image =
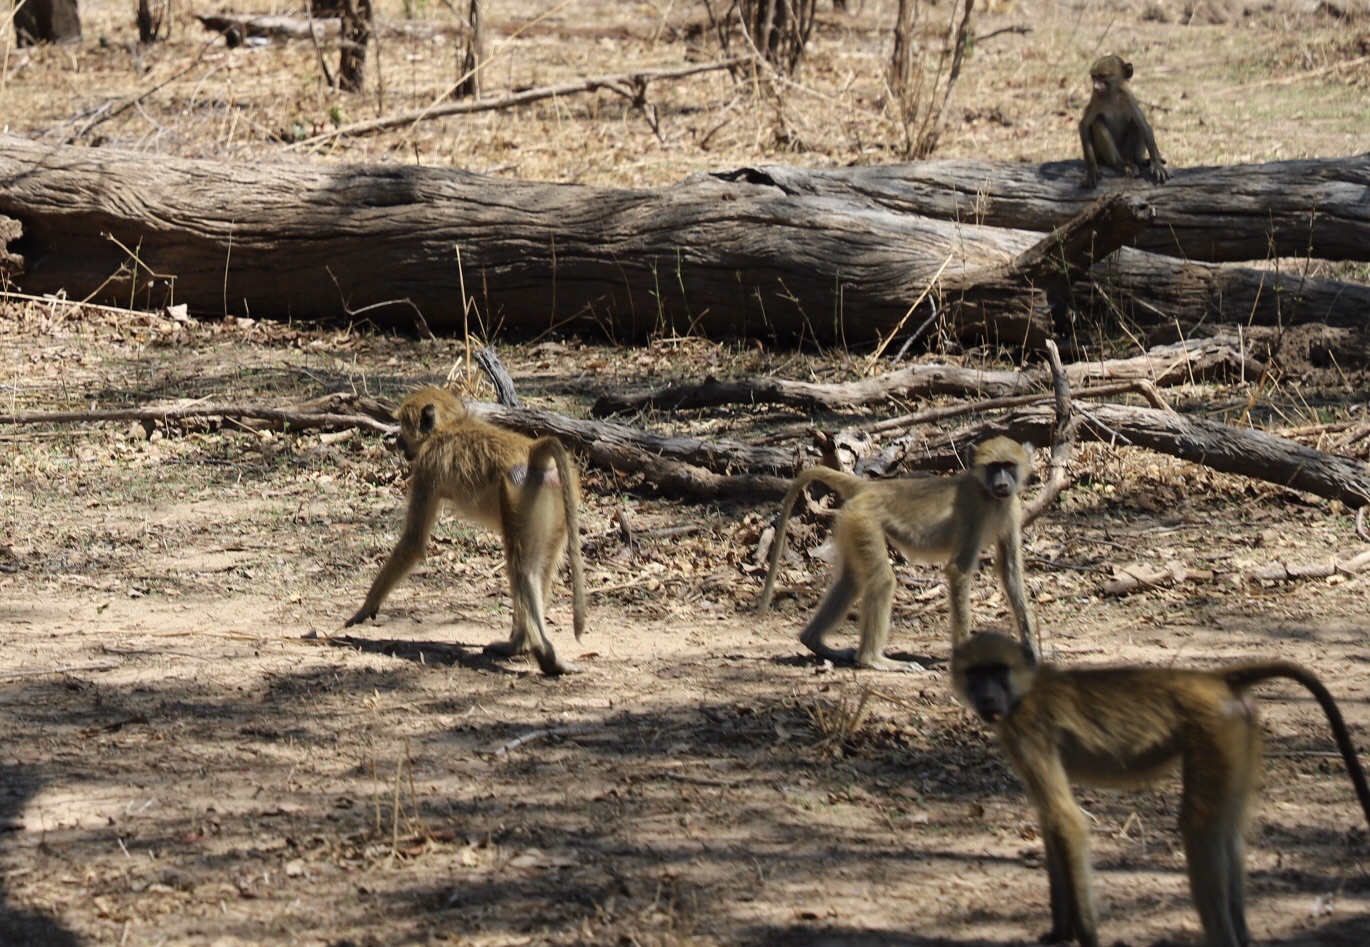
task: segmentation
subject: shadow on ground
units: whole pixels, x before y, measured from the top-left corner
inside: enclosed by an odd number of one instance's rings
[[[0,942],[7,947],[75,947],[80,943],[76,937],[55,920],[42,914],[13,906],[10,902],[5,881],[12,875],[27,869],[21,862],[7,872],[0,872]],[[22,767],[0,764],[0,834],[0,843],[8,833],[24,830],[21,818],[26,803],[41,787],[41,781]]]
[[[1044,894],[1044,873],[1023,863],[1016,834],[1031,819],[1020,791],[983,730],[961,714],[907,704],[907,727],[892,719],[835,743],[825,743],[811,701],[755,673],[755,654],[650,663],[633,671],[633,697],[621,703],[603,674],[550,678],[480,661],[460,645],[347,638],[330,647],[282,649],[272,665],[234,641],[239,687],[225,687],[225,670],[206,658],[195,677],[163,677],[157,654],[141,652],[121,666],[122,682],[76,676],[18,681],[0,696],[0,728],[32,762],[0,768],[3,826],[11,827],[43,785],[59,785],[78,812],[44,835],[24,883],[37,893],[79,874],[82,894],[69,908],[92,930],[119,937],[115,919],[188,903],[204,913],[166,929],[170,943],[201,930],[272,943],[280,918],[317,900],[319,915],[291,916],[292,928],[339,941],[375,933],[394,943],[416,931],[532,938],[593,928],[586,942],[628,942],[676,922],[664,905],[682,905],[679,923],[727,942],[769,947],[991,947],[989,940],[952,938],[962,911],[1016,893],[997,912],[1000,928],[1023,930],[1000,943],[1028,943],[1046,914],[1017,900]],[[1306,890],[1336,890],[1348,853],[1323,827],[1282,827],[1280,850],[1297,853]],[[72,932],[11,900],[0,902],[0,944],[75,945]],[[1171,914],[1104,854],[1097,861],[1116,916]],[[747,913],[760,903],[793,917],[821,908],[831,889],[834,897],[880,903],[885,915],[833,927],[834,915],[768,924]],[[1286,947],[1369,944],[1367,921],[1334,917]],[[936,905],[927,887],[940,879],[969,877],[982,887],[954,906]],[[1136,798],[1092,797],[1090,810],[1109,824],[1123,824]],[[650,681],[677,677],[689,668],[692,689],[654,696]],[[938,937],[916,932],[924,903]],[[1150,869],[1181,874],[1162,854]],[[96,919],[85,905],[98,897],[104,906]]]

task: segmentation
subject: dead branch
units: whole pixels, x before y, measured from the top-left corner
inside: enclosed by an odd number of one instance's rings
[[[510,751],[540,739],[549,737],[578,735],[591,732],[592,727],[583,725],[573,725],[561,727],[542,729],[528,732],[518,737],[491,748],[490,753],[496,757],[503,757]]]
[[[726,439],[710,440],[656,434],[618,423],[573,418],[551,412],[525,408],[514,409],[486,403],[467,402],[473,414],[530,436],[555,435],[565,443],[587,453],[592,460],[623,469],[636,469],[641,465],[650,466],[651,459],[677,461],[687,466],[726,475],[739,470],[750,476],[764,472],[791,475],[796,468],[796,457],[790,449],[754,446]],[[664,474],[670,467],[660,467]]]
[[[1211,581],[1215,574],[1210,570],[1191,570],[1177,563],[1162,566],[1130,565],[1118,568],[1114,577],[1101,586],[1101,593],[1112,596],[1123,596],[1157,588],[1164,588],[1191,582]]]
[[[653,392],[603,394],[590,409],[594,418],[632,411],[690,409],[736,404],[781,404],[805,410],[850,408],[884,400],[911,400],[939,395],[1007,398],[1041,391],[1051,383],[1050,369],[984,370],[941,364],[919,364],[868,379],[836,383],[804,382],[773,378],[748,378],[723,381],[710,377],[699,383],[672,386]],[[1064,368],[1068,384],[1078,387],[1092,381],[1150,380],[1154,385],[1172,385],[1239,375],[1244,369],[1253,378],[1265,367],[1242,353],[1231,340],[1214,338],[1196,339],[1154,347],[1144,354],[1123,359],[1077,362]]]
[[[1352,458],[1321,451],[1264,432],[1150,408],[1107,403],[1077,408],[1082,416],[1078,436],[1105,443],[1150,449],[1218,470],[1264,481],[1341,502],[1356,510],[1370,503],[1370,467]],[[1026,408],[1001,418],[964,428],[919,445],[908,439],[900,464],[904,469],[958,470],[958,448],[997,434],[1038,442],[1051,435],[1056,416],[1049,409]]]
[[[959,469],[959,449],[996,433],[1023,440],[1068,445],[1067,435],[1154,450],[1220,470],[1255,478],[1343,502],[1356,510],[1370,504],[1370,470],[1360,461],[1307,447],[1263,432],[1180,415],[1172,411],[1108,403],[1082,407],[1069,401],[1068,388],[1065,395],[1077,421],[1074,432],[1061,429],[1060,398],[1056,410],[1029,406],[997,420],[974,425],[916,446],[910,438],[883,448],[903,469]],[[584,453],[595,464],[618,472],[639,473],[660,492],[708,501],[779,499],[802,460],[794,451],[730,441],[665,436],[610,422],[576,419],[549,412],[469,402],[472,413],[531,436],[551,434]],[[359,427],[388,434],[394,431],[389,405],[347,393],[335,393],[287,408],[196,403],[150,407],[54,412],[24,412],[0,415],[0,423],[20,425],[127,421],[160,422],[197,417],[216,417],[263,421],[297,430]],[[885,469],[895,464],[863,458],[869,469]],[[1053,450],[1053,468],[1070,456]],[[1042,495],[1052,488],[1053,473]]]
[[[239,46],[246,37],[262,37],[281,40],[300,40],[312,38],[316,42],[327,39],[336,40],[342,36],[341,19],[334,17],[325,17],[302,19],[285,15],[257,16],[246,14],[223,13],[211,15],[194,15],[204,28],[223,34],[229,46]]]
[[[58,666],[47,668],[24,669],[0,672],[0,680],[8,680],[24,677],[90,671],[101,671],[114,670],[120,668],[121,664],[117,662],[92,662],[80,664]]]
[[[365,135],[388,129],[407,126],[426,120],[447,116],[508,109],[546,99],[607,89],[636,102],[642,96],[649,81],[681,78],[703,73],[730,69],[747,61],[743,56],[726,60],[670,69],[654,69],[597,76],[560,84],[516,91],[497,97],[472,101],[436,104],[426,108],[344,125],[293,144],[290,148],[305,148],[339,138]]]
[[[1011,324],[1009,313],[1023,310],[1024,286],[1034,288],[1033,296],[1044,301],[1049,326],[1062,326],[1071,303],[1071,283],[1087,276],[1091,267],[1134,239],[1153,219],[1156,211],[1142,198],[1116,192],[1100,198],[1003,265],[952,277],[943,285],[942,298],[957,302],[956,332],[964,334],[969,330],[981,332],[988,338],[1002,337]],[[1044,340],[1035,337],[1046,328],[1030,317],[1022,321],[1022,344],[1038,348]]]
[[[704,501],[779,499],[788,487],[787,477],[797,468],[794,453],[776,448],[756,447],[730,441],[714,441],[658,435],[610,422],[582,420],[528,408],[513,409],[491,404],[467,402],[473,414],[531,436],[555,435],[567,445],[585,453],[594,464],[622,473],[641,473],[646,481],[664,494],[686,495]],[[751,471],[784,471],[784,475],[748,472],[730,473],[734,470]]]
[[[640,473],[662,493],[690,496],[702,501],[772,499],[782,496],[797,462],[794,453],[786,449],[752,446],[732,441],[662,436],[610,422],[579,420],[554,413],[468,401],[472,413],[531,436],[551,434],[586,454],[593,463],[623,473]],[[245,421],[266,421],[291,430],[364,428],[386,434],[395,432],[390,405],[348,393],[334,393],[286,408],[199,403],[152,407],[54,412],[24,412],[0,416],[0,422],[19,425],[127,421],[160,422],[203,417],[230,418]],[[352,413],[336,413],[341,408],[350,408]]]
[[[871,434],[900,429],[906,429],[972,414],[978,414],[1054,401],[1055,393],[1041,393],[955,404],[912,413],[872,424],[860,429],[863,433]],[[1074,395],[1075,399],[1097,398],[1133,392],[1140,394],[1154,407],[1164,410],[1172,410],[1150,381],[1136,380],[1079,389]]]
[[[672,386],[653,393],[601,395],[591,408],[591,416],[598,417],[638,410],[673,410],[737,404],[777,404],[808,410],[850,407],[887,399],[927,397],[939,394],[965,395],[970,393],[1004,395],[1031,389],[1024,373],[1012,371],[987,371],[940,364],[926,364],[913,366],[873,378],[841,383],[817,383],[774,378],[749,378],[724,381],[711,377],[698,384]]]
[[[1290,564],[1276,561],[1255,571],[1248,576],[1249,581],[1270,581],[1275,582],[1294,581],[1303,579],[1326,578],[1336,575],[1355,575],[1370,566],[1370,551],[1364,551],[1348,559],[1333,558],[1325,562]]]
[[[475,361],[492,385],[496,394],[496,403],[508,407],[517,408],[522,406],[514,383],[495,350],[492,346],[487,346],[475,353]]]
[[[314,429],[335,430],[353,427],[362,427],[385,433],[394,431],[394,425],[385,423],[365,414],[340,414],[288,408],[220,404],[208,402],[151,407],[0,414],[0,424],[22,425],[135,421],[156,423],[193,418],[217,418],[264,421],[297,430]]]
[[[1079,417],[1072,404],[1069,386],[1057,346],[1053,340],[1047,340],[1045,345],[1053,381],[1053,392],[1056,421],[1051,451],[1048,476],[1037,496],[1024,506],[1024,523],[1030,523],[1040,516],[1072,481],[1068,468],[1073,453],[1079,421]]]

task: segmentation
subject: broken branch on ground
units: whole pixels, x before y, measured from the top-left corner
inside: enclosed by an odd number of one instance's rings
[[[806,382],[775,378],[707,379],[697,383],[674,385],[652,392],[602,394],[590,409],[594,418],[635,411],[687,409],[732,405],[779,404],[805,410],[855,408],[882,401],[920,399],[939,395],[1004,398],[1046,391],[1051,388],[1051,372],[1047,366],[1022,370],[982,369],[925,362],[870,378],[836,383]],[[1259,377],[1266,367],[1243,352],[1235,339],[1217,336],[1155,346],[1142,355],[1119,359],[1081,361],[1063,367],[1068,384],[1079,387],[1090,382],[1146,380],[1161,386],[1244,377]],[[895,426],[891,420],[881,425]]]

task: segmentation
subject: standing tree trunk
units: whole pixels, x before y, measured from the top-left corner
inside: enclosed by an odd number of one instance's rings
[[[974,0],[954,0],[950,5],[950,18],[940,40],[928,45],[918,39],[923,18],[921,0],[899,0],[894,31],[894,44],[889,77],[892,104],[904,136],[903,150],[906,157],[925,158],[934,152],[939,142],[946,111],[959,76],[970,40]]]
[[[17,46],[33,45],[40,42],[65,43],[80,41],[81,36],[81,24],[76,0],[13,0],[13,21]]]
[[[373,16],[371,0],[345,0],[343,8],[343,38],[339,64],[338,85],[343,91],[354,92],[362,91],[364,85],[366,56],[372,30]]]
[[[921,0],[898,0],[889,83],[891,89],[902,104],[909,91],[916,89],[915,60],[915,32],[920,19]]]
[[[486,34],[483,19],[482,0],[470,0],[469,11],[469,21],[470,31],[461,66],[461,74],[455,92],[456,96],[478,99],[481,93],[482,70],[487,57]]]
[[[748,32],[752,43],[759,54],[779,70],[792,75],[798,68],[814,26],[816,0],[741,0],[739,7],[744,29]]]
[[[138,7],[136,17],[140,43],[149,44],[155,42],[162,32],[162,28],[169,18],[170,0],[138,0]]]

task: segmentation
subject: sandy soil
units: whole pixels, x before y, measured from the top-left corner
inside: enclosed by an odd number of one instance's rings
[[[403,465],[372,436],[289,435],[117,425],[5,432],[0,590],[0,769],[0,926],[7,944],[998,944],[1031,942],[1047,923],[1046,885],[1031,808],[984,732],[948,693],[944,594],[932,571],[902,566],[893,650],[934,663],[928,674],[880,674],[822,667],[793,638],[822,591],[827,566],[809,557],[789,563],[778,608],[762,621],[748,612],[759,587],[754,544],[768,510],[708,509],[666,500],[602,470],[588,472],[584,536],[593,618],[585,640],[574,643],[564,593],[552,605],[555,644],[586,673],[547,680],[531,664],[481,655],[509,622],[497,541],[454,521],[440,527],[433,556],[370,623],[344,641],[325,639],[357,605],[399,522]],[[1029,534],[1031,587],[1048,648],[1061,660],[1196,664],[1273,653],[1309,664],[1330,684],[1362,745],[1370,722],[1365,641],[1370,594],[1363,576],[1263,586],[1245,575],[1272,560],[1303,562],[1360,551],[1346,511],[1165,459],[1092,447],[1080,456],[1082,480]],[[287,401],[353,374],[385,398],[444,374],[457,345],[414,342],[235,322],[174,327],[154,317],[11,304],[0,317],[12,367],[51,404],[116,403],[131,392]],[[1302,945],[1370,943],[1366,829],[1315,703],[1277,684],[1261,692],[1271,759],[1251,834],[1251,911],[1258,941]],[[1178,802],[1174,780],[1150,792],[1086,792],[1108,944],[1194,943],[1197,935],[1173,823]],[[572,411],[611,377],[661,380],[661,367],[798,372],[797,360],[693,342],[631,351],[561,342],[505,350],[524,397]],[[1123,598],[1100,595],[1101,579],[1126,562],[1175,563],[1213,577]],[[1004,624],[1005,602],[988,580],[978,583],[975,611],[987,624]],[[805,549],[827,532],[816,522],[796,530]],[[617,516],[627,514],[639,541],[623,546]],[[724,412],[693,423],[740,429]],[[1171,397],[1223,398],[1212,388]]]
[[[470,526],[443,523],[427,562],[371,623],[335,640],[395,536],[403,497],[402,464],[372,434],[254,433],[230,426],[93,424],[0,430],[0,945],[774,945],[997,945],[1032,942],[1047,925],[1046,883],[1032,810],[986,734],[948,693],[944,593],[933,571],[901,566],[893,650],[931,663],[929,673],[884,675],[821,667],[794,640],[825,584],[822,522],[801,522],[774,613],[757,620],[757,539],[772,510],[683,504],[614,471],[588,470],[583,535],[593,615],[587,637],[574,643],[564,593],[551,606],[556,646],[586,672],[558,680],[481,653],[509,624],[498,541]],[[299,149],[298,141],[347,122],[440,102],[452,80],[462,3],[377,2],[387,27],[364,95],[329,89],[309,43],[226,49],[189,19],[206,5],[175,4],[170,41],[138,48],[130,3],[88,0],[83,45],[7,52],[0,92],[3,127],[37,139],[238,161],[412,161],[530,179],[646,186],[758,161],[837,165],[897,160],[902,143],[884,89],[894,0],[826,4],[799,79],[741,89],[723,74],[652,86],[649,114],[608,92]],[[1249,579],[1264,564],[1346,559],[1364,550],[1345,508],[1163,458],[1094,446],[1078,452],[1078,482],[1028,534],[1030,588],[1049,651],[1063,661],[1197,664],[1275,654],[1311,665],[1337,694],[1359,744],[1370,745],[1370,588],[1364,575],[1276,584]],[[1119,49],[1138,62],[1138,86],[1173,166],[1363,152],[1370,113],[1367,21],[1294,14],[1295,3],[1005,1],[990,5],[939,156],[1051,161],[1075,155],[1088,61]],[[446,375],[462,345],[236,319],[202,322],[0,298],[3,410],[105,407],[189,398],[285,404],[339,389],[392,398]],[[1366,828],[1316,705],[1303,693],[1276,684],[1261,690],[1270,760],[1251,832],[1251,917],[1258,942],[1301,946],[1370,944]],[[489,3],[498,49],[490,80],[499,89],[714,56],[706,13],[693,4]],[[580,416],[605,387],[756,374],[830,381],[856,377],[850,353],[795,354],[675,339],[630,352],[574,338],[513,345],[494,334],[525,401]],[[1107,944],[1194,944],[1199,936],[1174,827],[1175,781],[1146,792],[1086,794]],[[1257,422],[1366,459],[1364,366],[1341,366],[1332,374],[1165,393],[1180,410]],[[630,419],[655,429],[803,444],[810,429],[866,423],[909,406],[885,405],[837,416],[749,408]],[[1119,599],[1100,584],[1127,563],[1182,566],[1189,581]],[[976,615],[1001,625],[1005,602],[988,579],[976,587]],[[296,14],[296,6],[243,0],[235,9]],[[1366,279],[1364,266],[1337,264],[1340,277]]]

